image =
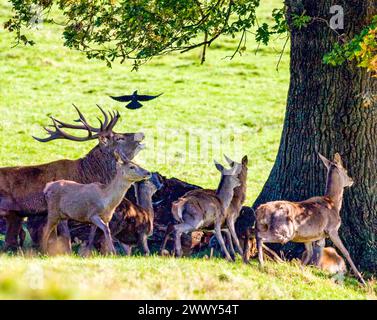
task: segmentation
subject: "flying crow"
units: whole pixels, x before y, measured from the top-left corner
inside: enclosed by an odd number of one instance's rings
[[[131,109],[137,109],[143,106],[142,105],[139,101],[148,101],[160,96],[162,93],[158,95],[154,96],[144,95],[138,95],[136,91],[138,90],[134,91],[132,95],[126,95],[117,97],[111,96],[110,97],[115,100],[118,101],[122,102],[126,102],[130,101],[130,103],[126,105],[126,108]]]

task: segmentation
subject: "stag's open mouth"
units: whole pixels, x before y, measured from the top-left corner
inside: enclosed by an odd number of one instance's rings
[[[134,136],[134,140],[138,142],[140,142],[144,140],[145,136],[145,134],[141,132],[137,132],[139,133],[135,133]]]
[[[139,150],[145,149],[146,147],[146,145],[144,144],[139,143],[138,147],[136,148]]]

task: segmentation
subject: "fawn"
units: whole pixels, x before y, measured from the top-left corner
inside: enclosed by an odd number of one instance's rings
[[[237,177],[240,183],[237,187],[234,188],[233,197],[228,208],[227,209],[225,214],[226,218],[226,228],[222,230],[225,234],[231,253],[234,257],[235,254],[233,246],[233,242],[239,254],[243,255],[243,250],[241,245],[237,234],[235,228],[235,223],[240,214],[241,209],[246,197],[248,164],[248,159],[246,155],[242,158],[241,164],[232,160],[224,154],[225,159],[231,167],[238,166],[242,166]],[[194,190],[190,191],[185,195],[194,195],[197,193],[201,193],[204,191],[201,189]],[[216,190],[210,190],[206,189],[205,192],[216,194]]]
[[[124,199],[120,205],[116,210],[113,219],[110,223],[110,229],[115,239],[120,243],[127,255],[131,255],[132,251],[132,247],[138,244],[142,246],[145,255],[149,255],[150,253],[149,247],[147,241],[148,236],[151,236],[153,232],[154,212],[152,202],[152,195],[161,187],[152,180],[146,180],[135,183],[134,186],[136,197],[136,205],[127,199]]]
[[[42,238],[42,250],[47,253],[48,240],[53,229],[56,227],[60,220],[71,219],[85,223],[92,223],[92,227],[90,237],[93,240],[97,226],[104,234],[108,249],[111,253],[115,253],[115,249],[113,245],[109,224],[115,210],[123,199],[127,191],[134,182],[150,178],[150,173],[132,162],[124,162],[118,153],[114,152],[115,157],[117,161],[115,176],[108,185],[98,183],[82,184],[67,180],[60,180],[53,182],[47,183],[44,192],[45,197],[48,209],[48,218]]]
[[[291,241],[305,244],[307,254],[303,262],[304,266],[312,259],[313,253],[312,242],[324,239],[329,237],[335,245],[346,258],[355,274],[365,286],[365,281],[354,264],[338,233],[341,223],[340,213],[343,197],[344,188],[352,186],[353,182],[343,165],[340,155],[336,153],[332,162],[320,154],[318,155],[327,169],[327,179],[325,195],[320,197],[314,197],[304,201],[299,202],[283,201],[273,201],[259,206],[256,212],[256,230],[259,265],[263,265],[263,252],[262,246],[263,242],[278,243],[286,243]]]
[[[182,255],[181,240],[182,233],[187,233],[198,229],[205,230],[214,228],[216,237],[227,260],[231,261],[232,259],[227,249],[221,233],[221,228],[226,219],[227,210],[234,196],[234,189],[241,185],[238,176],[241,170],[241,164],[235,163],[230,169],[226,169],[219,163],[215,162],[215,166],[221,173],[221,179],[218,187],[215,193],[211,190],[196,190],[190,191],[173,203],[172,208],[172,214],[174,218],[179,224],[173,225],[167,231],[160,251],[163,252],[167,238],[171,232],[175,231],[175,254],[178,258]],[[228,232],[228,241],[232,248],[232,241]]]
[[[344,260],[337,252],[334,248],[330,247],[325,247],[325,239],[319,241],[313,242],[313,253],[312,258],[309,263],[331,274],[338,274],[343,275],[347,272],[347,268]],[[307,251],[305,251],[302,256],[302,262],[307,258]]]

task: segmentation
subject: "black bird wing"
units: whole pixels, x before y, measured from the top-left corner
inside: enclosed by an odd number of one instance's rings
[[[122,96],[117,96],[119,97],[109,96],[114,100],[122,102],[126,102],[131,101],[134,97],[131,95],[126,95]]]
[[[155,96],[147,95],[136,95],[136,100],[141,101],[148,101],[156,98],[162,95],[163,93],[160,94]]]

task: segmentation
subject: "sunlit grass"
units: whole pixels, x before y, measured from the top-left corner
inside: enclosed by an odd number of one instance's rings
[[[255,262],[248,266],[239,261],[230,264],[222,259],[209,260],[186,258],[182,259],[153,257],[98,257],[85,259],[77,257],[34,258],[10,257],[2,255],[0,261],[0,298],[35,299],[99,299],[212,299],[357,299],[376,298],[371,289],[367,290],[360,287],[355,280],[347,280],[342,284],[337,284],[327,275],[309,268],[304,269],[296,263],[277,264],[267,263],[264,271],[260,270]]]

